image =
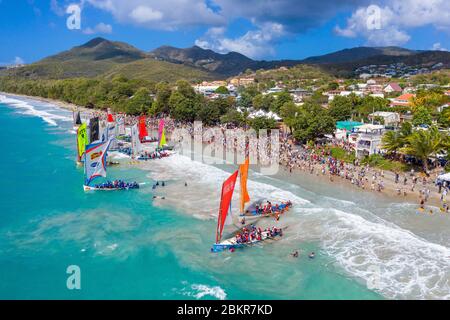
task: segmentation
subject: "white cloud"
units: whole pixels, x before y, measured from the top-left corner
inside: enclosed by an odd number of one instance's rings
[[[226,21],[223,16],[215,12],[206,4],[204,0],[164,0],[166,1],[155,0],[85,0],[85,2],[95,7],[111,13],[118,22],[125,23],[130,23],[154,29],[175,30],[185,27],[205,25],[210,26],[217,26],[224,25]]]
[[[65,9],[63,7],[59,5],[58,0],[51,0],[50,3],[50,8],[56,15],[60,16],[64,16],[65,14]]]
[[[83,33],[86,34],[94,34],[99,33],[108,34],[112,33],[112,27],[110,24],[106,24],[101,22],[102,23],[97,24],[94,28],[91,28],[89,27],[83,30]]]
[[[145,23],[162,19],[163,15],[160,11],[153,10],[152,8],[145,6],[139,6],[137,7],[131,11],[130,16],[135,22],[140,23]]]
[[[241,53],[251,58],[259,58],[269,56],[273,56],[275,52],[273,45],[287,34],[284,28],[281,24],[268,22],[263,24],[256,30],[249,31],[240,37],[234,38],[225,37],[225,28],[212,28],[201,38],[196,40],[195,44],[206,49],[211,49],[217,52],[224,53],[234,51]]]
[[[20,65],[25,63],[23,59],[20,57],[16,56],[13,62],[13,65]]]
[[[447,51],[449,50],[443,47],[442,46],[440,42],[436,42],[438,43],[434,43],[431,49],[431,50],[438,51]]]
[[[419,27],[430,25],[434,26],[436,29],[450,32],[450,1],[446,0],[430,0],[426,1],[422,0],[383,0],[378,2],[378,5],[372,5],[365,7],[360,7],[353,12],[352,16],[348,19],[345,27],[336,26],[334,30],[336,34],[346,37],[352,37],[361,36],[367,39],[368,45],[401,45],[409,41],[410,37],[408,30]]]
[[[210,29],[206,34],[196,41],[197,45],[223,51],[236,50],[253,57],[273,54],[273,46],[287,35],[298,34],[326,23],[331,18],[346,12],[353,12],[345,25],[335,26],[334,33],[344,37],[361,37],[366,39],[368,45],[400,45],[409,41],[411,29],[423,26],[434,26],[437,30],[450,32],[450,0],[280,0],[113,0],[51,0],[51,8],[55,13],[64,15],[63,7],[72,1],[110,13],[118,23],[134,25],[152,29],[189,31],[190,27],[206,26]],[[227,25],[239,19],[249,21],[255,30],[249,31],[238,37],[225,37]],[[373,23],[373,15],[369,9],[373,8],[373,4],[379,7],[379,19]],[[273,26],[279,26],[282,32],[275,31]],[[374,28],[379,21],[380,28]]]

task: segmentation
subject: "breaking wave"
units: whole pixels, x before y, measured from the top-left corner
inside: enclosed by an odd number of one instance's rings
[[[0,95],[0,102],[17,109],[20,114],[38,117],[45,121],[47,123],[52,126],[58,126],[57,121],[62,121],[67,122],[72,121],[69,111],[65,112],[60,108],[56,106],[49,104],[45,104],[38,102],[32,104],[29,102],[8,97],[4,95]],[[67,115],[63,115],[62,113],[67,113]]]

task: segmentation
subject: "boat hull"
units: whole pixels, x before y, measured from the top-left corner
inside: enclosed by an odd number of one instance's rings
[[[224,251],[241,247],[243,247],[243,245],[241,244],[229,244],[220,243],[216,244],[213,244],[213,246],[211,250],[213,252],[220,252]]]
[[[268,232],[264,232],[262,233],[262,237],[260,240],[254,239],[244,243],[236,241],[236,237],[233,237],[229,239],[222,241],[223,242],[213,244],[212,248],[211,249],[212,252],[220,252],[232,249],[241,248],[254,245],[258,243],[265,242],[263,241],[274,239],[277,237],[281,237],[281,233],[274,236],[271,236]],[[280,229],[283,230],[287,228],[285,227]]]
[[[84,192],[85,191],[113,191],[122,190],[124,189],[118,188],[99,188],[83,185]]]

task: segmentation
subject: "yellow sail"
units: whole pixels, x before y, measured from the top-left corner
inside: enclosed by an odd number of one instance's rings
[[[244,213],[245,204],[249,202],[251,200],[250,199],[247,188],[248,171],[249,165],[249,158],[246,158],[244,164],[240,165],[240,213]]]
[[[80,125],[77,131],[77,139],[78,157],[78,161],[80,161],[85,151],[85,148],[88,143],[87,128],[86,124],[84,123]]]
[[[165,144],[166,146],[165,130],[164,128],[163,128],[160,140],[159,147],[162,148]]]

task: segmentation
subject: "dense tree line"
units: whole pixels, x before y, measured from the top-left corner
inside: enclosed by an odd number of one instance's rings
[[[276,121],[265,117],[248,117],[251,112],[256,110],[271,111],[282,117],[284,123],[296,139],[304,143],[334,132],[336,121],[353,119],[367,121],[369,114],[375,111],[394,111],[402,113],[412,112],[414,126],[436,124],[448,128],[450,124],[450,107],[438,112],[440,106],[450,99],[438,91],[419,91],[411,107],[390,108],[388,99],[367,96],[362,98],[352,94],[348,96],[337,96],[325,107],[328,100],[322,93],[327,87],[317,90],[301,105],[295,103],[287,90],[270,94],[261,93],[260,83],[239,89],[239,99],[226,95],[227,91],[225,87],[221,87],[216,91],[225,97],[214,99],[208,99],[197,93],[188,82],[181,80],[173,84],[163,82],[157,83],[152,81],[131,79],[118,75],[111,79],[88,79],[84,78],[60,80],[41,80],[37,81],[0,77],[0,91],[36,96],[60,100],[89,108],[102,109],[110,108],[114,111],[135,115],[145,114],[154,116],[167,115],[178,121],[189,122],[200,120],[209,125],[228,123],[239,126],[252,127],[257,130],[261,128],[271,129],[277,127]]]

